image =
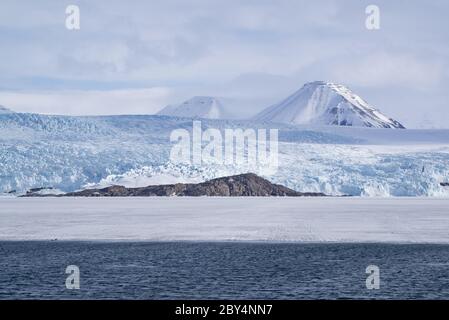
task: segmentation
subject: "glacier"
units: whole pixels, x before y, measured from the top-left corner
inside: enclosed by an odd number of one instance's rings
[[[154,115],[90,116],[64,116],[18,113],[0,113],[0,192],[7,193],[15,189],[19,193],[31,188],[50,187],[64,191],[72,191],[87,187],[117,184],[136,187],[153,184],[181,182],[199,182],[218,177],[246,172],[247,168],[234,165],[219,166],[207,163],[200,166],[175,164],[170,162],[169,157],[171,146],[169,139],[171,131],[180,128],[191,130],[193,119]],[[210,128],[277,128],[279,132],[279,168],[275,174],[265,172],[262,168],[256,173],[272,181],[302,192],[323,192],[330,195],[346,195],[370,197],[449,197],[449,188],[439,185],[449,180],[449,130],[393,130],[389,129],[281,124],[270,124],[255,121],[202,119],[203,129]]]

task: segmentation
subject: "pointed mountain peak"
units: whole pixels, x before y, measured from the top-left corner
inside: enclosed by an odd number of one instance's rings
[[[320,81],[308,82],[300,89],[284,100],[264,110],[253,118],[257,121],[263,121],[293,124],[316,125],[327,125],[388,128],[404,128],[399,122],[386,116],[349,89],[343,85],[330,82]]]
[[[224,119],[227,117],[226,112],[220,99],[216,97],[206,96],[195,96],[177,106],[170,105],[158,112],[158,115],[175,116],[179,117],[194,118],[219,119]]]

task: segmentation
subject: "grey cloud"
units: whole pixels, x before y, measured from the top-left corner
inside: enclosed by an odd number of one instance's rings
[[[44,86],[48,95],[53,88],[55,97],[61,97],[59,90],[64,89],[64,83],[79,84],[79,90],[92,84],[90,91],[100,90],[102,82],[117,89],[167,87],[169,93],[162,99],[148,95],[150,108],[145,109],[143,98],[130,103],[136,109],[130,113],[156,109],[155,104],[174,103],[191,95],[205,94],[221,96],[232,101],[241,100],[246,114],[255,112],[300,87],[304,82],[322,79],[341,82],[361,91],[362,96],[398,118],[407,118],[412,125],[420,121],[422,104],[426,103],[432,111],[429,117],[432,122],[449,123],[446,113],[449,96],[446,87],[449,77],[449,21],[446,17],[449,7],[449,2],[440,0],[424,1],[375,1],[381,10],[381,31],[367,31],[364,25],[365,7],[373,1],[350,1],[330,0],[312,1],[286,0],[212,1],[208,0],[124,1],[115,0],[75,1],[81,8],[81,31],[72,33],[64,28],[65,3],[60,1],[19,1],[5,0],[0,3],[0,26],[1,48],[0,52],[1,88],[16,87],[24,94],[32,94]],[[24,109],[38,111],[39,107],[25,104],[33,101],[26,96],[14,95]],[[2,90],[0,97],[18,93]],[[96,102],[107,101],[104,95]],[[107,108],[98,107],[103,112],[107,112]],[[44,110],[51,110],[50,103]]]

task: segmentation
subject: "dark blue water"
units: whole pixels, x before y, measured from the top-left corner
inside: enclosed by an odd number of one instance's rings
[[[402,299],[449,299],[449,245],[345,244],[278,244],[256,243],[140,243],[58,242],[0,242],[0,299],[98,299],[102,298],[123,299],[336,299],[358,298],[379,299],[389,298]],[[69,265],[77,265],[81,269],[80,290],[68,290],[65,286],[65,268]],[[367,266],[373,264],[380,268],[380,290],[367,290],[365,283]]]

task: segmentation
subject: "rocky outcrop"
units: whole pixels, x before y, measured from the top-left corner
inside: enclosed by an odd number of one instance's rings
[[[263,178],[251,173],[219,178],[196,184],[182,184],[182,183],[166,185],[159,185],[136,188],[127,188],[123,186],[115,186],[99,189],[90,189],[68,193],[62,196],[95,197],[121,197],[138,196],[142,197],[153,196],[221,196],[226,197],[249,196],[258,196],[262,197],[275,196],[288,196],[292,197],[309,196],[326,196],[321,193],[304,193],[298,192],[281,185],[274,184]]]

